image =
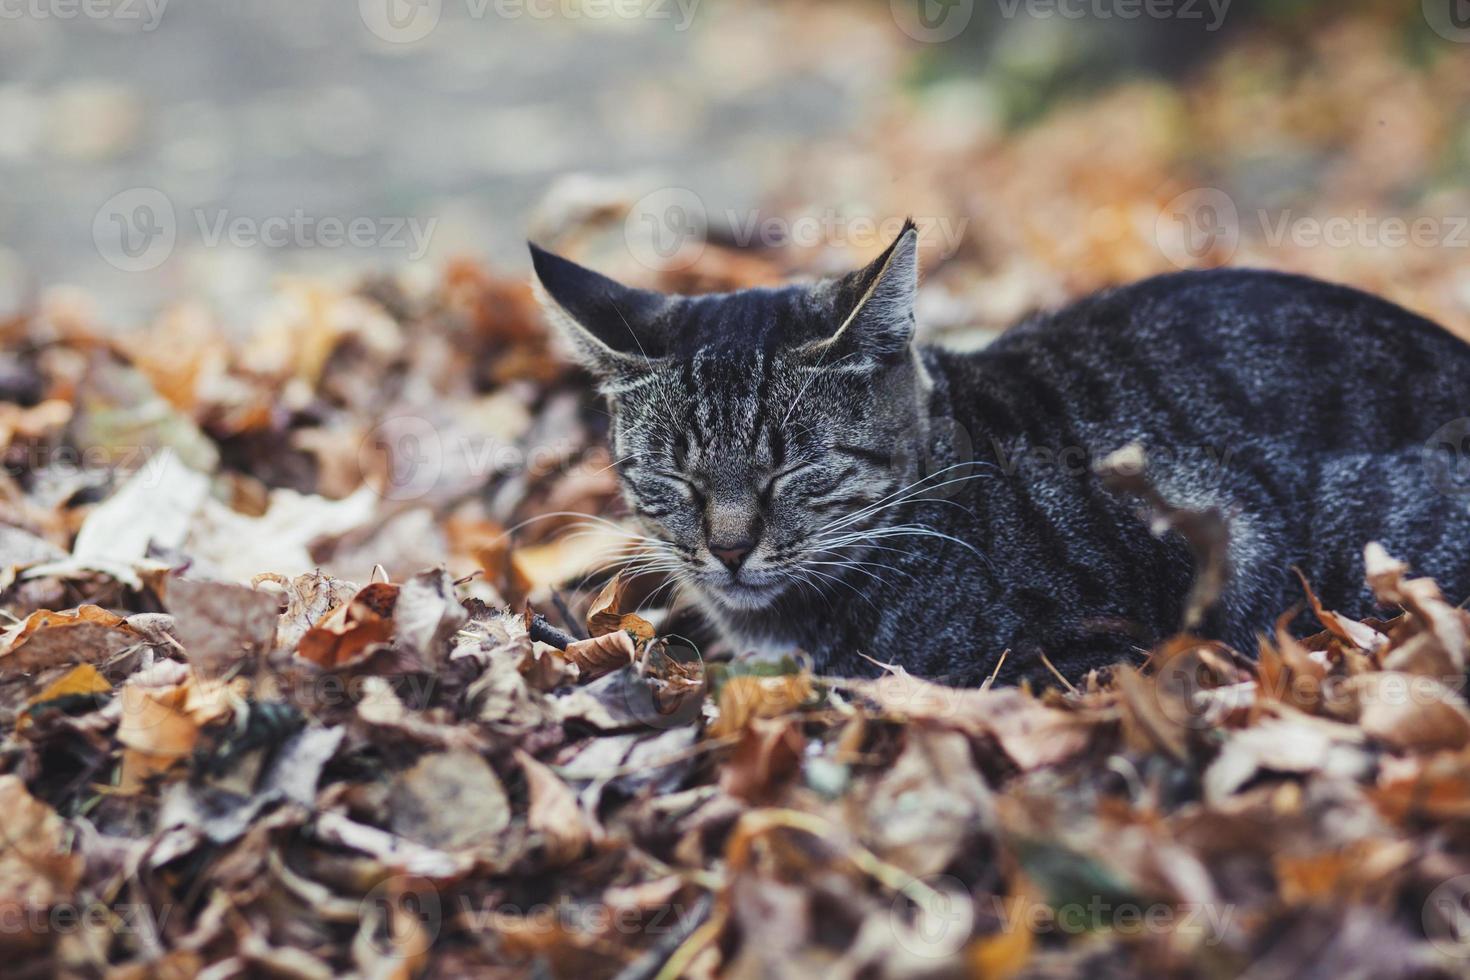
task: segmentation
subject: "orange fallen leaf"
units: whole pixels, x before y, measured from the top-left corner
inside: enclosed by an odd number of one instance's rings
[[[597,637],[618,631],[621,627],[622,612],[621,607],[626,589],[626,583],[623,579],[622,573],[618,571],[602,588],[589,607],[586,623],[590,636]]]
[[[112,685],[90,664],[84,663],[74,668],[48,686],[41,692],[26,703],[26,711],[17,722],[17,729],[23,730],[32,723],[31,708],[64,698],[104,693],[112,690]]]
[[[116,736],[124,748],[120,791],[125,793],[138,791],[146,778],[164,771],[193,751],[199,735],[200,725],[186,710],[189,697],[189,684],[180,684],[162,688],[150,688],[128,683],[120,692],[121,715]]]
[[[1000,932],[978,939],[971,943],[967,951],[972,976],[981,980],[1003,980],[1020,975],[1030,959],[1035,945],[1035,935],[1023,914],[1009,912],[1002,922]],[[1013,909],[1023,909],[1027,903],[1036,900],[1022,891],[1006,904]]]
[[[28,672],[68,663],[104,661],[138,641],[141,637],[128,626],[123,618],[95,605],[85,604],[72,611],[38,610],[7,632],[0,664],[7,670]]]
[[[15,630],[11,643],[12,651],[42,629],[62,628],[80,623],[93,623],[112,628],[128,629],[124,618],[92,604],[83,604],[73,611],[38,610],[27,617]]]
[[[775,718],[793,711],[813,699],[815,693],[810,677],[804,673],[765,677],[753,676],[738,676],[730,678],[721,689],[718,702],[720,713],[718,718],[710,727],[710,734],[716,738],[737,733],[754,718]]]
[[[730,760],[721,770],[720,784],[722,789],[734,797],[757,803],[766,802],[798,771],[806,741],[799,724],[790,719],[753,719],[741,730],[740,739]]]
[[[307,630],[299,642],[297,655],[327,669],[342,668],[360,660],[373,645],[387,642],[392,638],[394,627],[392,614],[398,595],[398,586],[390,583],[372,583],[358,592],[351,601],[328,614],[320,624]]]

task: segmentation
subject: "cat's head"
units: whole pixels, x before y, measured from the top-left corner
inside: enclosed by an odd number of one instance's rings
[[[694,586],[705,599],[730,612],[760,608],[790,588],[823,587],[865,550],[874,527],[886,522],[885,498],[912,480],[916,446],[922,444],[928,380],[913,344],[918,235],[911,221],[883,254],[863,269],[821,282],[698,296],[676,296],[630,288],[531,245],[539,293],[550,316],[607,395],[612,413],[611,446],[627,501],[657,545],[657,567]]]

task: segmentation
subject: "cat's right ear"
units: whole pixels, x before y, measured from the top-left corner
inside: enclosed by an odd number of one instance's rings
[[[669,303],[669,297],[652,291],[628,287],[528,242],[535,275],[534,289],[553,325],[567,338],[581,364],[604,381],[645,371],[665,350],[658,324],[659,316]]]

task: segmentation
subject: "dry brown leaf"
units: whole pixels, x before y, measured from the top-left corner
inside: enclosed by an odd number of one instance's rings
[[[847,797],[847,825],[864,828],[863,839],[883,858],[922,878],[940,873],[961,853],[975,846],[977,840],[997,826],[992,794],[976,767],[969,737],[960,730],[920,723],[905,728],[903,750],[893,762],[876,775],[867,788]]]
[[[1328,631],[1344,641],[1370,653],[1378,651],[1387,644],[1388,638],[1373,628],[1329,610],[1324,607],[1304,574],[1298,569],[1294,569],[1316,617]]]
[[[374,645],[390,642],[394,631],[393,612],[399,593],[399,586],[388,583],[373,583],[360,590],[349,603],[336,609],[317,625],[307,630],[300,640],[296,655],[326,669],[334,669],[350,666],[364,658]]]
[[[25,673],[69,663],[102,663],[140,642],[141,636],[127,625],[124,618],[94,605],[82,605],[74,611],[37,611],[9,630],[3,641],[5,649],[0,655],[0,670]]]
[[[711,737],[723,737],[737,733],[754,718],[775,718],[798,709],[812,700],[815,692],[810,675],[800,673],[765,677],[761,676],[741,675],[729,678],[722,687],[718,698],[719,716],[709,728]]]
[[[651,623],[634,613],[626,613],[619,619],[619,628],[632,635],[637,643],[641,644],[653,640],[655,636],[655,629]]]
[[[566,660],[580,670],[582,681],[591,680],[632,664],[637,654],[633,640],[628,633],[621,630],[571,642],[563,652]]]
[[[1463,672],[1467,666],[1467,649],[1470,645],[1465,613],[1446,602],[1437,584],[1429,578],[1407,579],[1407,564],[1390,556],[1381,545],[1373,541],[1364,548],[1365,577],[1376,598],[1382,603],[1402,606],[1416,617],[1441,645],[1454,671]]]
[[[280,605],[275,595],[232,583],[170,579],[167,584],[166,605],[175,618],[173,630],[191,665],[205,677],[217,677],[269,652],[275,640]]]
[[[589,607],[586,623],[589,634],[595,638],[621,629],[622,607],[626,586],[621,572],[617,572],[602,588]]]
[[[468,617],[456,597],[454,584],[443,568],[414,575],[401,584],[396,602],[392,608],[395,644],[417,659],[425,670],[438,671],[448,657],[451,639]]]
[[[492,847],[510,822],[509,802],[500,780],[491,766],[476,751],[456,750],[425,755],[411,768],[397,775],[390,786],[388,809],[389,822],[394,834],[422,845],[449,853]]]
[[[874,701],[885,715],[902,720],[921,720],[995,738],[1017,766],[1025,770],[1061,763],[1082,750],[1088,742],[1087,727],[1066,712],[1044,705],[1029,693],[1013,688],[954,688],[917,678],[899,668],[874,681],[850,682],[846,685]]]
[[[138,791],[146,778],[164,772],[192,752],[198,740],[200,725],[186,710],[189,694],[188,684],[159,688],[147,688],[128,683],[120,692],[121,715],[116,737],[125,748],[120,790],[125,793]]]
[[[779,718],[770,720],[752,719],[739,730],[739,740],[732,755],[720,771],[720,785],[722,790],[734,797],[758,804],[772,802],[799,770],[806,741],[798,725],[789,719]]]
[[[1231,732],[1213,761],[1204,772],[1202,781],[1206,800],[1218,805],[1262,771],[1308,775],[1320,773],[1336,778],[1359,778],[1371,770],[1372,758],[1362,747],[1363,736],[1358,728],[1301,714],[1290,709],[1279,709],[1283,716],[1266,719],[1250,727]]]
[[[339,607],[346,606],[358,590],[352,583],[314,571],[291,578],[273,573],[256,575],[250,585],[258,589],[266,582],[272,583],[281,589],[285,600],[285,608],[278,620],[275,642],[276,649],[294,650],[305,633]]]
[[[530,799],[528,822],[530,829],[542,835],[547,856],[554,865],[564,865],[580,857],[587,847],[592,835],[592,830],[575,794],[567,784],[548,767],[521,750],[516,750],[516,759],[526,777]]]
[[[1358,722],[1364,732],[1402,750],[1427,752],[1441,749],[1458,750],[1470,745],[1470,714],[1461,696],[1433,678],[1394,672],[1375,672],[1352,678],[1349,684],[1359,711]]]
[[[112,685],[90,664],[84,663],[74,668],[48,686],[26,703],[26,711],[17,722],[17,730],[24,730],[32,723],[31,710],[37,706],[65,697],[106,693],[112,690]]]
[[[368,675],[361,680],[361,698],[356,706],[356,715],[368,725],[388,731],[396,742],[405,739],[428,746],[475,751],[484,748],[484,742],[473,728],[459,725],[436,723],[406,708],[386,678]]]
[[[17,924],[36,920],[25,918],[72,899],[83,875],[84,859],[67,845],[71,835],[67,825],[50,806],[30,794],[20,777],[9,773],[0,777],[0,813],[4,814],[3,832],[0,836],[0,909]],[[55,938],[54,930],[13,927],[0,931],[0,950],[34,948]]]

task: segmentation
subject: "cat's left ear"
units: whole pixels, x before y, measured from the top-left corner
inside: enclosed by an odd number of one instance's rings
[[[811,351],[823,351],[829,364],[833,355],[843,356],[852,355],[877,361],[892,361],[906,353],[914,337],[915,325],[914,309],[918,286],[918,230],[912,219],[908,219],[893,243],[869,265],[845,276],[835,284],[834,309],[842,319],[834,335],[808,346]]]
[[[671,298],[657,292],[629,287],[528,242],[535,274],[536,291],[551,323],[567,338],[583,366],[604,381],[645,371],[653,361],[665,354],[666,338],[660,326]]]

